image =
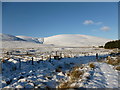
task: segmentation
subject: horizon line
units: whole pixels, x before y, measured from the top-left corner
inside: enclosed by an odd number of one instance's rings
[[[3,34],[15,36],[23,36],[35,38],[43,38],[55,36],[60,35],[83,35],[96,37],[107,39],[109,39],[111,38],[107,38],[96,36],[85,34],[57,34],[48,36],[40,37],[36,37],[23,35],[16,35],[5,33],[0,33],[1,34]],[[119,38],[115,39],[111,39],[112,40],[119,40]]]

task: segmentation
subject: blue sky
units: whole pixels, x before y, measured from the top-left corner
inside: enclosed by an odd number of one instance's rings
[[[2,10],[3,9],[2,13],[3,21],[2,20],[3,28],[3,33],[15,35],[20,35],[36,37],[46,37],[61,34],[81,34],[94,36],[106,38],[111,39],[117,39],[118,37],[118,3],[116,2],[70,2],[57,2],[59,3],[51,2],[17,2],[19,3],[11,2],[5,2],[4,1]]]

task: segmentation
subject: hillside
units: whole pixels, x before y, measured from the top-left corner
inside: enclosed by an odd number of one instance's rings
[[[2,48],[37,48],[42,46],[46,46],[46,45],[42,45],[42,44],[40,44],[40,42],[38,44],[37,41],[35,42],[35,40],[32,41],[30,41],[30,39],[27,40],[27,39],[24,38],[18,37],[12,35],[9,35],[9,34],[0,34],[0,43],[2,44],[0,45]],[[48,45],[47,46],[48,46]]]
[[[1,34],[0,32],[0,40],[5,41],[27,41],[25,40],[12,35],[6,34]]]
[[[12,48],[17,47],[15,48],[29,47],[27,48],[32,47],[38,47],[42,45],[40,44],[44,44],[42,46],[46,45],[50,46],[52,45],[60,47],[64,46],[67,47],[87,47],[100,46],[104,46],[106,42],[110,41],[111,40],[107,39],[91,36],[86,35],[74,34],[67,34],[57,35],[49,37],[45,37],[43,40],[43,38],[39,38],[24,36],[16,36],[5,34],[0,34],[0,40],[2,40],[2,45],[4,49],[4,47],[8,48]]]
[[[15,36],[17,37],[25,40],[29,42],[30,42],[41,43],[39,44],[43,43],[42,38],[38,38],[25,36]]]
[[[102,38],[91,36],[86,35],[74,34],[64,34],[60,35],[57,35],[49,37],[46,37],[44,40],[44,44],[52,44],[60,46],[75,46],[80,47],[83,46],[81,47],[92,46],[97,46],[104,45],[107,41],[111,41],[108,39]]]

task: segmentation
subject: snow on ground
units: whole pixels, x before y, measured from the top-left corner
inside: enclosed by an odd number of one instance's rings
[[[33,42],[37,42],[41,39],[39,38],[29,38],[25,36],[24,38],[22,35],[22,39],[17,37],[11,35],[7,35],[1,34],[3,38],[1,38],[2,42],[2,46],[0,49],[0,55],[1,53],[0,59],[2,62],[2,76],[0,73],[0,78],[2,81],[0,79],[0,83],[2,82],[2,88],[48,88],[46,89],[52,88],[56,88],[62,83],[69,80],[70,78],[69,74],[68,74],[74,67],[79,66],[79,67],[84,66],[81,70],[84,72],[81,76],[81,78],[77,78],[75,82],[70,82],[71,87],[86,88],[118,88],[118,84],[120,83],[118,79],[118,71],[115,70],[112,65],[109,65],[105,63],[96,61],[96,53],[98,53],[99,57],[105,60],[109,53],[113,51],[113,50],[104,49],[100,48],[89,48],[98,45],[103,45],[106,41],[110,40],[91,36],[83,35],[58,35],[50,37],[44,38],[44,44],[31,43]],[[89,62],[93,62],[95,64],[95,68],[94,69],[89,66]],[[60,56],[60,54],[62,58],[60,60],[56,60],[55,61],[54,56]],[[33,59],[33,66],[32,63],[32,57]],[[12,52],[12,55],[10,55],[10,52]],[[23,40],[24,39],[28,40],[27,41]],[[113,59],[115,59],[114,56]],[[82,46],[84,47],[79,47]]]
[[[16,48],[33,48],[46,47],[47,45],[47,47],[52,45],[39,44],[31,42],[23,41],[1,41],[3,42],[0,41],[1,44],[2,42],[2,47],[0,47],[1,48],[11,49]]]
[[[64,80],[65,76],[63,73],[68,70],[72,67],[73,67],[73,64],[83,63],[87,63],[88,57],[85,57],[83,62],[80,62],[82,59],[78,58],[74,59],[75,58],[70,58],[62,59],[59,61],[55,60],[51,60],[51,62],[47,61],[41,61],[40,63],[34,62],[35,65],[31,65],[31,61],[30,63],[28,62],[22,62],[21,65],[21,70],[18,69],[17,70],[13,70],[15,69],[15,64],[17,69],[18,67],[20,65],[17,65],[17,63],[11,60],[11,59],[7,61],[3,65],[3,81],[9,82],[10,80],[11,84],[7,86],[14,87],[15,87],[19,85],[21,85],[22,86],[24,82],[25,86],[30,80],[30,82],[38,85],[40,84],[44,84],[52,88],[55,88],[56,84],[58,84],[55,82],[58,82],[62,77]],[[57,71],[56,73],[56,69],[60,67],[62,67],[62,72]],[[6,83],[3,83],[3,87],[6,86]],[[91,60],[95,58],[96,57],[92,57]],[[27,88],[26,85],[25,87]],[[25,82],[24,80],[25,78]],[[54,84],[55,86],[53,86]],[[14,63],[11,63],[12,62]]]
[[[22,39],[12,35],[6,34],[4,34],[0,33],[0,41],[26,41]]]
[[[88,82],[87,83],[85,87],[88,88],[118,88],[118,86],[120,82],[118,82],[118,76],[119,78],[118,71],[114,70],[112,65],[111,65],[104,63],[98,63],[98,62],[94,64],[97,66],[94,71],[93,76],[92,76],[90,81]]]
[[[84,68],[85,73],[83,79],[83,82],[75,83],[72,84],[73,87],[75,84],[79,84],[80,87],[89,88],[117,88],[118,86],[118,72],[113,69],[113,66],[109,65],[105,63],[100,63],[96,62],[96,59],[94,55],[92,56],[83,56],[75,58],[64,58],[60,60],[56,60],[52,59],[51,60],[41,61],[40,62],[34,61],[34,65],[33,66],[31,61],[27,61],[23,58],[22,57],[21,68],[19,68],[19,60],[17,59],[13,59],[5,60],[5,61],[2,65],[3,68],[2,73],[3,71],[2,78],[2,84],[3,88],[41,88],[55,88],[63,81],[68,79],[66,72],[70,71],[72,67],[77,66],[81,66],[79,65],[83,64],[87,66],[89,62],[95,62],[95,64],[96,68],[94,70],[87,67],[86,69]],[[91,75],[89,80],[84,79],[86,76],[87,75]]]
[[[73,86],[77,84],[79,87],[88,88],[117,88],[118,84],[118,80],[117,79],[118,75],[117,71],[114,70],[112,66],[109,65],[104,63],[100,63],[96,62],[96,53],[99,53],[99,58],[104,58],[112,51],[98,48],[83,48],[59,47],[52,47],[51,45],[51,48],[47,46],[42,46],[40,47],[35,48],[27,49],[29,48],[15,49],[7,49],[3,50],[3,52],[10,51],[19,51],[22,53],[13,53],[13,55],[4,55],[3,53],[3,57],[0,57],[0,58],[2,62],[2,77],[1,76],[2,80],[2,88],[57,88],[63,81],[67,81],[69,77],[67,74],[68,72],[72,70],[73,67],[78,66],[84,65],[83,71],[85,72],[82,78],[83,79],[78,82],[75,82],[71,84]],[[57,51],[57,55],[60,55],[61,52],[63,54],[61,55],[63,58],[59,60],[56,60],[52,57],[56,55],[56,51]],[[96,68],[94,69],[89,68],[89,62],[95,62]],[[33,53],[33,55],[26,55],[26,52]],[[85,77],[90,76],[90,80],[85,79],[87,78]],[[51,55],[51,59],[49,59],[49,55]],[[33,58],[33,66],[32,63],[32,56]],[[111,83],[109,82],[112,81]],[[21,61],[21,65],[20,63]]]

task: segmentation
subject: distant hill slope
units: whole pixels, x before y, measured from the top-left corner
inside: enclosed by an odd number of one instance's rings
[[[110,39],[108,39],[97,37],[85,35],[75,34],[63,34],[61,35],[57,35],[49,37],[44,38],[44,44],[52,44],[60,46],[79,46],[77,47],[81,46],[79,47],[83,46],[81,47],[92,46],[98,46],[103,45],[108,41],[110,41]]]
[[[1,34],[0,32],[0,40],[5,41],[27,41],[25,40],[12,35],[6,34]]]
[[[29,42],[33,42],[42,44],[43,43],[42,38],[37,38],[25,36],[15,36],[17,37],[25,40]]]
[[[46,45],[42,45],[42,44],[35,43],[35,41],[33,41],[33,42],[26,39],[17,37],[12,35],[6,34],[1,34],[0,32],[0,48],[34,48],[43,46],[47,46]]]
[[[8,48],[12,47],[10,48],[15,47],[38,47],[42,45],[39,44],[43,44],[42,46],[47,45],[48,46],[58,46],[73,47],[85,47],[100,46],[105,45],[106,42],[111,41],[111,40],[103,38],[96,37],[92,36],[85,35],[75,34],[67,34],[57,35],[49,37],[45,37],[44,39],[42,38],[37,38],[25,36],[16,36],[5,34],[0,34],[0,40],[2,40],[2,43],[3,47],[10,47]]]

